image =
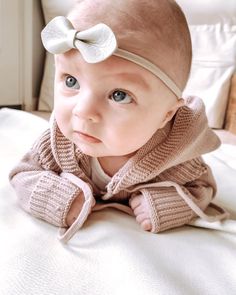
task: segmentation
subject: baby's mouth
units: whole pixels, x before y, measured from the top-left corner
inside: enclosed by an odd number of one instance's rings
[[[88,142],[94,143],[98,143],[102,141],[97,138],[92,136],[79,131],[75,131],[75,132],[79,138]]]

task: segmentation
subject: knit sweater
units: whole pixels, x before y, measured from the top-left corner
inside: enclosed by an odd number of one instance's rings
[[[102,199],[106,202],[128,204],[129,198],[136,194],[141,194],[147,199],[151,214],[152,232],[156,233],[189,223],[197,215],[204,216],[203,212],[207,207],[216,193],[216,184],[210,169],[200,156],[211,151],[218,147],[220,143],[219,139],[208,126],[203,102],[197,97],[187,97],[185,105],[179,109],[173,118],[164,128],[157,130],[150,140],[142,147],[126,163],[111,179],[107,186],[107,192],[100,192],[91,179],[90,157],[84,154],[70,141],[61,133],[55,120],[50,128],[43,133],[30,150],[10,173],[10,180],[16,191],[22,208],[33,215],[57,226],[66,228],[66,217],[73,201],[82,191],[85,197],[86,214],[82,215],[69,229],[65,229],[64,232],[73,231],[64,239],[68,240],[85,221],[95,202]]]

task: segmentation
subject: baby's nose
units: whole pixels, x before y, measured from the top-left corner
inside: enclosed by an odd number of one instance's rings
[[[73,109],[73,115],[74,115],[82,119],[92,121],[95,123],[96,123],[100,120],[99,107],[98,99],[96,99],[96,96],[91,92],[82,93],[80,92],[77,102]]]

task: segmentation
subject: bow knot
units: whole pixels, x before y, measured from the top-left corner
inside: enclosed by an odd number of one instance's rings
[[[64,53],[68,51],[72,48],[78,49],[82,55],[85,61],[89,63],[95,63],[100,62],[106,59],[110,56],[116,51],[117,47],[117,43],[116,38],[112,30],[106,25],[101,23],[96,25],[89,29],[79,32],[74,29],[70,21],[66,18],[62,16],[58,16],[51,20],[48,24],[43,30],[41,34],[43,44],[46,49],[51,53],[55,54]]]

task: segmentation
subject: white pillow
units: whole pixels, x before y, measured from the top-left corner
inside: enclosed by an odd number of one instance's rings
[[[41,0],[42,6],[43,11],[46,23],[47,23],[53,18],[56,16],[65,15],[67,14],[76,2],[76,0],[65,0],[67,1],[61,0]]]
[[[215,128],[223,128],[224,119],[226,110],[231,78],[236,68],[236,25],[222,24],[219,23],[215,25],[192,25],[190,26],[193,48],[193,60],[190,78],[183,94],[192,94],[201,97],[204,101],[209,122],[210,127]]]
[[[180,5],[184,12],[186,16],[189,25],[194,25],[213,24],[222,23],[235,24],[236,18],[236,0],[199,0],[195,1],[185,0],[175,0]]]
[[[41,85],[39,98],[38,109],[40,111],[52,111],[53,107],[54,89],[54,76],[55,72],[54,61],[54,56],[51,54],[47,52],[46,54],[46,58],[45,62],[44,71],[43,77]]]

